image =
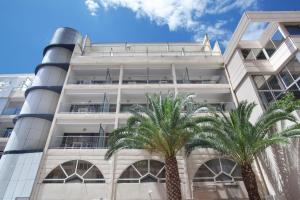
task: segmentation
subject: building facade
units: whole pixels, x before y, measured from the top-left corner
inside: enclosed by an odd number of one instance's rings
[[[246,100],[254,102],[258,105],[255,109],[252,119],[254,122],[274,100],[282,98],[287,92],[292,92],[298,99],[300,96],[299,89],[300,55],[299,51],[300,47],[300,12],[252,12],[244,14],[230,41],[224,54],[224,62],[229,75],[230,82],[235,96],[238,101]],[[298,199],[300,195],[300,156],[299,139],[292,139],[288,145],[284,146],[277,146],[267,149],[266,153],[261,155],[258,163],[262,171],[265,184],[269,194],[275,194],[283,199]],[[289,124],[281,123],[278,128],[287,126]],[[295,116],[299,118],[299,113],[295,112]]]
[[[5,147],[13,129],[14,125],[13,120],[20,112],[25,99],[24,94],[25,90],[30,87],[34,78],[34,74],[4,74],[0,76],[0,156],[2,156]]]
[[[160,93],[165,94],[172,92],[178,94],[194,93],[194,102],[218,110],[229,112],[241,100],[255,101],[258,105],[252,118],[254,122],[270,103],[290,90],[298,96],[298,80],[300,28],[300,12],[264,12],[262,13],[245,13],[231,39],[223,56],[217,41],[212,48],[206,35],[202,42],[192,43],[111,43],[105,44],[91,43],[89,36],[83,36],[72,28],[61,28],[57,29],[50,43],[44,50],[44,56],[41,64],[37,66],[33,83],[25,92],[25,102],[19,114],[14,118],[15,125],[0,161],[0,198],[9,200],[21,198],[28,199],[116,199],[124,200],[165,199],[165,176],[163,159],[158,155],[135,149],[127,149],[119,151],[109,160],[104,159],[109,134],[116,128],[123,126],[130,115],[128,111],[134,104],[147,105],[146,94]],[[177,155],[183,199],[247,199],[247,194],[241,178],[239,165],[210,149],[202,148],[193,151],[189,157],[185,156],[183,151]],[[271,148],[255,162],[254,166],[258,179],[261,195],[269,199],[291,199],[298,195],[299,173],[299,141],[294,139],[288,148],[280,147]],[[278,158],[269,159],[266,163],[267,156],[278,152]],[[272,173],[279,174],[278,180],[274,179]],[[204,115],[208,112],[204,107],[200,115]],[[274,168],[272,163],[280,164],[279,168]],[[255,27],[260,29],[253,32]],[[290,196],[284,195],[288,191]],[[294,184],[291,188],[290,181]],[[285,168],[290,167],[290,171]]]

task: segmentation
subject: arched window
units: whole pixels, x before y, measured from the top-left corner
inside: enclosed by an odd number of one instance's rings
[[[89,162],[81,160],[73,160],[61,164],[59,165],[48,174],[44,180],[43,183],[105,183],[104,177],[100,171],[96,166]]]
[[[118,180],[118,183],[134,183],[155,182],[165,182],[165,168],[164,163],[154,160],[143,160],[136,162],[129,166],[121,175]]]
[[[193,182],[228,182],[241,181],[242,179],[240,166],[236,163],[228,159],[220,158],[216,159],[215,159],[207,161],[207,162],[200,166],[195,175],[193,179]]]

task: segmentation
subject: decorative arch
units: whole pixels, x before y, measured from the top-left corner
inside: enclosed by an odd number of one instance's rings
[[[102,174],[98,168],[93,164],[87,161],[81,160],[72,160],[63,163],[59,165],[50,172],[45,178],[43,182],[44,183],[105,183],[105,180]]]
[[[165,164],[162,162],[156,160],[152,160],[148,159],[149,160],[144,160],[138,161],[132,164],[124,170],[118,179],[117,183],[139,183],[154,182],[161,183],[165,182]]]
[[[200,166],[196,172],[193,179],[193,182],[213,182],[218,183],[231,182],[242,181],[241,169],[239,165],[233,161],[225,158],[219,158],[215,159],[209,160]]]

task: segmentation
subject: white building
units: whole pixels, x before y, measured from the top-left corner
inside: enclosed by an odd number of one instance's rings
[[[69,28],[57,29],[49,45],[45,48],[42,63],[36,67],[36,76],[31,87],[27,89],[25,102],[20,113],[15,119],[16,123],[0,163],[0,198],[10,200],[20,197],[34,199],[118,199],[122,200],[165,199],[164,172],[164,165],[160,156],[141,150],[133,149],[121,150],[109,160],[104,160],[107,144],[107,137],[112,130],[124,125],[129,116],[128,109],[135,104],[147,104],[145,94],[158,93],[194,93],[196,102],[214,107],[218,110],[228,111],[233,108],[238,101],[244,100],[255,101],[258,105],[253,120],[274,100],[287,90],[297,93],[299,88],[297,84],[297,70],[300,66],[298,58],[300,27],[300,12],[265,12],[244,14],[223,56],[217,42],[211,47],[207,36],[199,43],[120,43],[102,44],[92,43],[87,35],[83,37],[76,31]],[[238,167],[234,162],[222,157],[215,151],[203,148],[194,151],[187,159],[182,151],[177,157],[184,199],[245,199],[247,195]],[[255,165],[261,194],[270,199],[288,191],[296,197],[299,174],[299,142],[294,140],[291,148],[298,148],[298,151],[286,152],[281,155],[293,159],[289,166],[293,167],[294,176],[290,176],[288,180],[293,180],[293,187],[287,187],[286,182],[282,182],[284,170],[265,165],[263,155]],[[251,33],[252,26],[261,28],[261,35]],[[272,179],[272,170],[279,174],[278,180]],[[270,162],[279,163],[280,154]],[[287,75],[291,75],[293,82],[287,82]],[[282,75],[287,68],[289,72]],[[286,149],[279,147],[281,152]]]
[[[34,74],[2,74],[0,77],[0,155],[1,157],[9,137],[14,127],[13,120],[20,112],[25,99],[24,94],[25,90],[30,86],[34,78]]]
[[[300,98],[300,84],[299,80],[300,64],[300,11],[295,12],[252,12],[244,14],[230,41],[224,54],[224,62],[229,75],[230,82],[235,95],[238,101],[246,100],[253,101],[258,104],[252,117],[253,122],[260,115],[271,102],[282,97],[288,91],[293,93],[298,98]],[[267,150],[266,154],[260,156],[260,166],[264,175],[264,181],[269,194],[276,194],[288,199],[298,199],[300,195],[300,154],[299,139],[293,139],[290,144],[284,147],[280,146],[276,146]],[[295,113],[296,117],[299,114]]]

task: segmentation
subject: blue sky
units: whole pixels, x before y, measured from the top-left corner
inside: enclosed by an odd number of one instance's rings
[[[207,32],[212,42],[218,40],[224,48],[232,33],[236,27],[243,12],[247,10],[300,10],[300,0],[265,0],[0,0],[0,73],[32,73],[36,65],[40,63],[42,59],[42,51],[51,38],[53,31],[58,27],[65,26],[74,28],[78,30],[83,34],[88,34],[93,42],[134,42],[199,41]]]

